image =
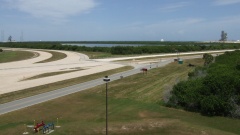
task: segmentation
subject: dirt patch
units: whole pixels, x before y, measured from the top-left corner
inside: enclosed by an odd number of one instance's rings
[[[115,133],[119,134],[130,133],[134,133],[149,132],[153,130],[157,130],[161,129],[170,128],[176,124],[177,120],[157,119],[148,119],[146,120],[133,122],[131,123],[124,123],[116,125],[113,125],[108,128],[109,129],[109,133]],[[106,129],[104,129],[100,132],[102,133],[105,133]]]
[[[157,117],[161,117],[162,115],[158,113],[146,111],[141,111],[143,112],[139,112],[138,114],[140,118],[146,118]]]

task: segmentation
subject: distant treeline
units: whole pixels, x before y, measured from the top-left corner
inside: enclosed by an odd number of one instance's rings
[[[0,47],[4,47],[19,48],[25,48],[40,49],[44,49],[61,50],[77,51],[81,51],[96,52],[111,52],[111,48],[103,47],[91,47],[71,45],[63,45],[59,42],[8,42],[6,43],[0,43]]]
[[[107,52],[113,54],[118,54],[122,55],[129,54],[142,54],[163,53],[184,52],[193,51],[211,50],[230,49],[238,49],[240,48],[240,44],[232,43],[211,43],[189,42],[169,42],[147,41],[118,41],[96,41],[88,42],[90,41],[82,42],[75,42],[71,41],[73,42],[16,42],[0,43],[0,46],[3,47],[25,48],[44,49],[62,50],[79,51],[100,52]],[[62,45],[62,43],[66,44],[67,43],[71,43],[92,44],[123,44],[128,45],[130,46],[125,46],[103,47],[88,47],[84,46],[68,45]],[[139,44],[139,46],[131,46],[131,43],[135,45]]]
[[[196,68],[195,71],[189,73],[189,77],[188,81],[184,81],[179,83],[175,85],[171,93],[171,97],[167,103],[168,106],[175,107],[180,107],[190,111],[200,112],[201,114],[211,116],[228,116],[236,118],[240,118],[240,51],[235,51],[233,52],[227,52],[223,55],[216,57],[215,62],[210,64],[215,59],[210,55],[204,55],[205,62],[205,66]]]

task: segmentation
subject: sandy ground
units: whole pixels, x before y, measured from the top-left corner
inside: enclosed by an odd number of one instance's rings
[[[56,61],[45,63],[35,63],[49,58],[53,55],[49,53],[39,50],[27,50],[23,49],[26,51],[30,51],[39,54],[39,56],[31,59],[13,62],[5,63],[0,64],[0,79],[1,77],[0,86],[0,94],[2,94],[20,90],[37,86],[69,79],[96,73],[117,68],[125,66],[123,64],[119,64],[89,60],[88,56],[79,53],[66,51],[58,51],[66,54],[67,56],[66,58]],[[75,70],[73,69],[85,69],[83,70],[75,71],[70,73],[66,73],[42,78],[30,80],[23,80],[30,77],[46,73]]]

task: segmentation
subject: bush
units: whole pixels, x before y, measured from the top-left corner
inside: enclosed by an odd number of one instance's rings
[[[208,54],[204,54],[203,57],[204,61],[205,59],[204,65],[207,66],[211,63],[213,62],[214,58],[212,55]]]
[[[181,107],[187,110],[199,112],[204,115],[213,116],[225,116],[240,117],[240,77],[239,79],[240,74],[238,61],[240,57],[240,51],[233,52],[229,52],[221,56],[217,57],[216,62],[213,64],[209,65],[207,69],[207,73],[205,77],[196,77],[198,71],[205,71],[200,68],[194,70],[196,71],[189,73],[189,81],[181,82],[174,86],[171,94],[172,94],[167,104],[168,106],[177,107]]]

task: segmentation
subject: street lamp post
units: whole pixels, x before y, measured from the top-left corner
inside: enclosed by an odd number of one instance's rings
[[[178,52],[179,54],[178,50],[175,50],[177,55],[177,59],[179,59]]]
[[[102,80],[105,82],[106,82],[106,135],[108,135],[108,92],[107,94],[108,90],[107,92],[108,84],[109,80],[110,82],[110,78],[107,77],[109,76],[104,76],[106,77]]]

